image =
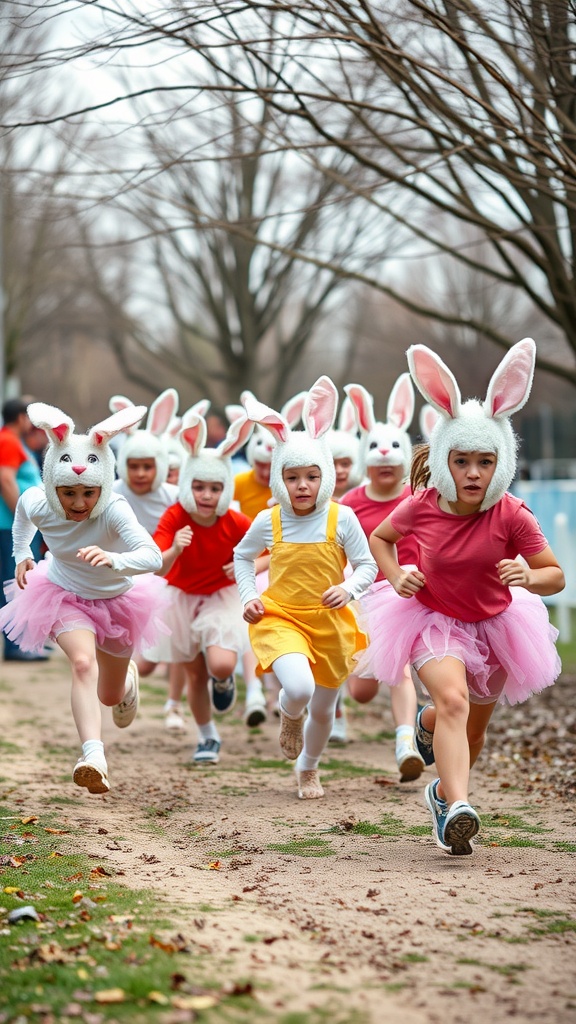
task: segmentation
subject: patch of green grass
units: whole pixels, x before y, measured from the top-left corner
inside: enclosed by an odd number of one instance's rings
[[[460,965],[469,965],[484,968],[514,980],[516,975],[530,969],[529,965],[523,963],[505,964],[496,964],[486,963],[476,959],[468,958],[462,958],[455,961]]]
[[[208,851],[207,856],[213,860],[220,860],[233,857],[238,856],[244,852],[240,849],[230,849],[232,850],[216,851]]]
[[[519,815],[509,814],[492,814],[490,815],[480,815],[483,828],[500,828],[528,832],[532,834],[538,834],[549,833],[555,830],[528,822]]]
[[[428,962],[429,958],[425,955],[417,953],[408,953],[401,957],[402,961],[409,963],[421,963]]]
[[[312,837],[308,838],[295,839],[286,843],[272,844],[267,844],[266,849],[294,856],[313,857],[323,857],[335,855],[336,852],[327,840]]]
[[[133,1023],[157,1020],[159,1005],[171,1009],[174,997],[205,997],[213,1013],[209,1020],[233,1022],[247,1018],[236,1014],[250,1014],[256,1022],[266,1016],[249,996],[228,997],[215,979],[212,958],[183,936],[172,909],[156,890],[131,890],[119,884],[110,868],[74,851],[74,834],[52,815],[29,819],[13,813],[0,815],[1,844],[12,862],[0,865],[1,910],[0,926],[10,932],[0,947],[0,1019],[29,1019],[37,1013],[49,1019],[65,1017],[66,1007],[80,998],[87,1015],[98,1013],[98,1020]],[[9,912],[32,906],[38,918],[9,923]],[[100,1001],[98,995],[113,990],[120,990],[119,1002]],[[217,908],[195,906],[196,913],[212,912]],[[179,978],[178,987],[174,988],[174,976]]]
[[[289,771],[293,770],[293,763],[289,762],[284,759],[268,759],[250,758],[247,763],[247,767],[254,770],[269,769]],[[231,769],[227,767],[227,771],[234,770],[245,773],[246,765],[242,765],[235,769]]]
[[[10,754],[15,754],[21,752],[22,748],[12,742],[0,739],[0,749],[3,753]]]
[[[554,841],[553,846],[560,852],[569,852],[573,853],[576,852],[576,843],[572,843],[564,841]]]
[[[491,845],[506,848],[528,848],[545,849],[545,844],[517,833],[529,833],[533,835],[540,835],[553,832],[553,829],[546,828],[538,824],[529,822],[519,815],[515,814],[493,814],[489,815],[481,815],[482,832],[480,833],[479,840],[482,845]],[[502,831],[508,833],[503,835]]]

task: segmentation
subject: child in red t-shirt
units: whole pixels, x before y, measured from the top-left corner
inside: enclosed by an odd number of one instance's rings
[[[372,607],[370,595],[366,601],[370,642],[366,657],[375,676],[394,685],[400,680],[408,659],[434,702],[418,712],[415,738],[427,765],[436,762],[439,776],[424,790],[437,844],[449,854],[471,854],[471,841],[480,827],[479,815],[468,802],[469,771],[483,747],[487,727],[497,702],[517,703],[553,684],[561,668],[554,642],[557,635],[541,599],[564,589],[564,576],[534,516],[521,500],[507,493],[516,469],[516,443],[508,416],[525,404],[531,387],[535,357],[535,343],[527,338],[511,348],[493,375],[483,405],[473,399],[462,404],[458,386],[449,368],[427,346],[415,345],[407,353],[413,381],[440,415],[428,445],[413,463],[413,492],[372,534],[370,544],[375,558],[387,580]],[[399,566],[395,544],[409,535],[418,542],[418,567]]]
[[[236,698],[234,672],[238,658],[250,644],[233,572],[233,549],[250,527],[251,519],[229,508],[233,492],[232,455],[245,444],[253,425],[244,418],[231,425],[223,442],[215,449],[205,449],[207,431],[204,419],[193,411],[184,416],[180,439],[189,456],[181,467],[178,503],[169,507],[160,520],[153,537],[163,553],[162,573],[168,581],[171,604],[164,618],[171,631],[171,660],[185,665],[188,685],[188,701],[199,732],[198,743],[193,755],[194,763],[217,763],[221,744],[219,733],[212,719],[212,708],[220,714],[232,708]]]

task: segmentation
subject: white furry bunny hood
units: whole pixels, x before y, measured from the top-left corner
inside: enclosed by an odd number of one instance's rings
[[[146,406],[133,406],[118,412],[92,427],[85,436],[74,434],[74,423],[71,418],[57,408],[43,403],[31,403],[27,410],[31,422],[45,431],[50,439],[43,465],[43,480],[47,499],[52,511],[62,519],[67,517],[55,491],[58,486],[71,487],[81,484],[86,487],[101,487],[101,494],[89,517],[94,519],[102,513],[110,501],[115,474],[115,458],[109,442],[116,435],[138,424],[146,412]]]
[[[456,487],[448,466],[450,450],[494,452],[497,456],[496,468],[480,510],[487,510],[498,502],[511,485],[516,469],[517,440],[513,432],[509,417],[524,406],[530,394],[534,371],[536,348],[533,338],[525,338],[510,349],[493,374],[483,403],[475,399],[471,399],[462,404],[460,391],[452,372],[434,352],[422,345],[412,346],[407,353],[408,361],[413,379],[423,396],[440,415],[431,433],[429,458],[430,482],[447,501],[456,501]]]
[[[399,376],[393,387],[388,400],[386,422],[377,421],[373,409],[373,397],[361,384],[347,384],[344,389],[355,409],[358,427],[361,435],[359,461],[361,473],[365,475],[367,467],[390,466],[402,466],[405,479],[410,473],[412,446],[408,431],[414,414],[415,402],[414,391],[409,373],[405,372]]]
[[[157,397],[150,407],[145,429],[127,431],[128,435],[117,456],[117,471],[120,478],[128,485],[127,460],[131,458],[138,459],[154,459],[156,463],[156,473],[152,487],[153,491],[157,490],[167,479],[169,467],[169,447],[166,434],[176,414],[179,400],[178,393],[172,388],[168,388]],[[133,408],[132,402],[123,396],[115,395],[110,399],[109,406],[112,411]]]
[[[326,433],[332,428],[335,419],[338,400],[337,389],[329,377],[321,376],[306,395],[302,416],[305,431],[292,431],[288,422],[284,416],[259,402],[250,394],[243,396],[243,403],[250,420],[263,426],[274,435],[276,443],[272,453],[270,483],[272,494],[284,511],[292,512],[292,506],[283,478],[283,469],[318,465],[322,477],[315,507],[320,508],[331,500],[335,485],[335,473],[334,464]]]
[[[223,490],[216,508],[216,516],[222,516],[227,512],[233,499],[234,483],[232,456],[245,445],[253,430],[253,423],[248,420],[245,414],[232,422],[223,441],[215,448],[206,448],[207,429],[205,419],[192,408],[186,412],[183,418],[179,439],[187,454],[180,470],[178,500],[189,514],[198,512],[192,489],[192,480],[215,481],[223,483]]]

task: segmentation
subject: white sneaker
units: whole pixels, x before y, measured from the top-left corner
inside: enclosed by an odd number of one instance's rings
[[[131,660],[127,671],[126,680],[126,692],[123,700],[112,708],[112,713],[114,724],[120,728],[125,728],[131,724],[136,716],[139,705],[139,674],[137,666],[135,662]]]
[[[167,731],[179,732],[186,731],[186,723],[178,706],[170,705],[164,709],[164,719],[165,727]]]
[[[73,772],[73,782],[80,787],[87,788],[88,792],[94,794],[100,794],[107,793],[110,788],[107,772],[107,765],[105,759],[95,758],[87,759],[81,756],[75,766]]]
[[[411,741],[405,741],[400,744],[396,751],[396,761],[401,778],[401,782],[414,781],[418,779],[422,773],[425,767],[425,762]]]
[[[265,722],[267,717],[267,711],[266,702],[264,696],[256,694],[252,699],[246,702],[244,714],[244,722],[250,729],[258,726]]]

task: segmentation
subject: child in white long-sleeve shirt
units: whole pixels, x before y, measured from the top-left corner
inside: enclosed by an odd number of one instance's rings
[[[59,410],[37,402],[27,407],[31,421],[49,434],[50,442],[43,469],[44,488],[29,488],[18,501],[13,531],[16,580],[7,588],[8,604],[2,611],[2,627],[24,650],[39,651],[49,638],[57,642],[70,661],[72,674],[72,711],[83,749],[73,772],[73,782],[93,793],[106,793],[109,789],[107,765],[101,735],[101,704],[112,707],[115,724],[123,729],[133,721],[138,709],[138,672],[131,656],[134,647],[153,644],[163,628],[158,616],[166,584],[154,573],[162,566],[162,554],[146,530],[140,525],[125,499],[112,493],[115,460],[108,442],[122,429],[141,420],[145,407],[133,407],[92,427],[87,437],[75,435],[73,421]],[[41,531],[51,556],[35,566],[30,546],[37,529]],[[132,589],[133,574],[148,574],[139,586]]]
[[[272,455],[271,488],[278,505],[259,514],[241,542],[235,547],[234,568],[246,619],[250,624],[250,641],[263,671],[273,669],[282,686],[279,699],[281,715],[280,746],[285,755],[296,762],[298,797],[308,800],[324,796],[317,769],[332,727],[339,687],[350,673],[354,654],[365,646],[366,639],[358,628],[353,611],[346,606],[372,584],[377,568],[369,552],[367,540],[353,512],[331,501],[335,480],[334,463],[324,435],[332,426],[338,395],[330,378],[321,377],[309,392],[303,414],[306,432],[290,432],[285,418],[250,398],[244,400],[249,417],[271,429],[278,443]],[[270,585],[260,598],[256,587],[254,560],[264,548],[270,550]],[[344,581],[344,568],[348,560],[354,572]],[[305,708],[309,714],[304,727]]]

